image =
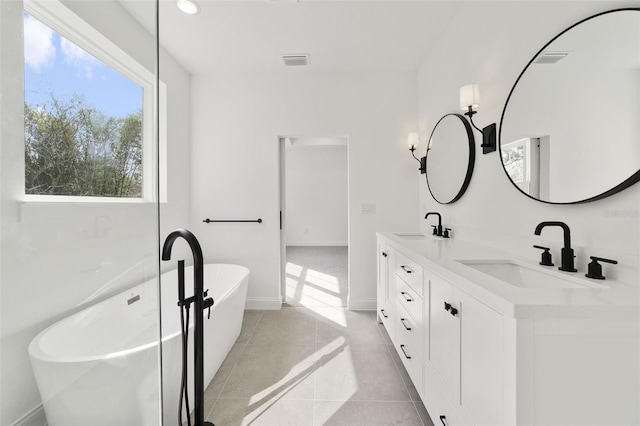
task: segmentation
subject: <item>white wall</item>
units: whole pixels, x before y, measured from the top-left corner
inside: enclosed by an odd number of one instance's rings
[[[419,111],[421,136],[428,135],[440,116],[458,109],[458,91],[461,86],[474,82],[481,86],[481,106],[473,121],[482,126],[499,121],[508,93],[522,69],[538,50],[552,38],[567,27],[595,13],[623,6],[637,6],[637,2],[627,1],[580,2],[574,1],[540,2],[498,2],[470,2],[458,11],[446,33],[424,61],[419,72]],[[442,206],[434,202],[421,182],[420,195],[420,214],[434,209],[443,213],[443,222],[452,228],[454,237],[474,240],[482,244],[502,247],[536,260],[540,254],[530,246],[535,243],[550,246],[555,258],[559,260],[562,237],[560,229],[547,228],[539,238],[532,233],[538,223],[545,220],[565,221],[571,228],[572,243],[576,249],[576,266],[583,275],[590,255],[619,259],[620,264],[605,268],[609,276],[639,283],[638,265],[640,233],[640,185],[636,185],[616,195],[600,201],[579,205],[550,205],[534,201],[520,194],[507,178],[497,153],[477,156],[474,174],[467,192],[456,204]],[[421,229],[428,231],[428,224],[420,217],[419,221]],[[463,37],[470,29],[474,36]]]
[[[10,425],[41,403],[27,353],[27,346],[35,335],[49,325],[70,313],[143,280],[155,277],[158,254],[156,231],[156,209],[154,203],[23,203],[19,201],[24,193],[22,2],[18,1],[3,1],[0,8],[1,58],[0,154],[2,162],[0,280],[1,367],[0,425]],[[163,53],[161,78],[167,83],[168,123],[168,203],[162,205],[162,236],[174,228],[188,226],[189,214],[189,158],[188,147],[189,75],[172,59]],[[67,6],[120,46],[149,70],[154,71],[154,40],[115,2],[66,2]]]
[[[287,73],[223,76],[209,75],[192,76],[192,222],[207,258],[244,264],[251,269],[247,306],[276,308],[280,306],[279,261],[278,137],[289,135],[346,135],[349,139],[349,194],[350,292],[349,307],[375,309],[376,255],[375,232],[379,230],[414,231],[417,206],[416,164],[407,149],[406,136],[416,126],[417,98],[416,74],[409,72],[379,73],[327,73],[321,74],[291,72]],[[263,218],[263,224],[203,224],[201,220],[208,218]],[[361,213],[361,203],[376,203],[376,215]]]
[[[348,203],[347,146],[342,146],[324,146],[294,147],[286,149],[285,173],[286,211],[285,218],[286,244],[293,246],[348,246]]]

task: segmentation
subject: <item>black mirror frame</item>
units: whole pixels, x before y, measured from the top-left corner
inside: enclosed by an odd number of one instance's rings
[[[428,189],[433,199],[440,204],[451,204],[459,200],[466,191],[469,185],[473,173],[475,161],[475,140],[471,126],[467,120],[463,115],[455,113],[449,113],[440,118],[434,127],[429,138],[430,142],[439,123],[445,118],[449,116],[456,116],[462,123],[466,131],[469,145],[469,154],[466,175],[463,183],[460,189],[454,198],[447,202],[439,201],[434,195],[430,187],[428,177],[429,173],[428,166],[426,172],[426,180]],[[430,149],[428,147],[425,157],[428,161],[428,157]]]
[[[635,11],[640,12],[640,8],[620,8],[599,13],[583,19],[567,28],[555,36],[538,51],[526,65],[516,80],[507,97],[501,116],[497,143],[499,152],[498,158],[508,180],[519,192],[531,199],[542,203],[556,205],[569,205],[586,203],[603,199],[622,191],[640,181],[640,169],[623,181],[614,187],[598,195],[582,200],[567,202],[555,202],[538,199],[526,193],[512,181],[506,169],[502,160],[502,127],[506,110],[515,89],[524,74],[538,56],[553,42],[567,32],[577,26],[585,22],[606,14],[623,11]]]

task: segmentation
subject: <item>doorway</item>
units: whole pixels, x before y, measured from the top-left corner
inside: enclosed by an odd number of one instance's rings
[[[280,205],[281,295],[283,304],[290,306],[324,306],[347,307],[349,287],[348,277],[348,138],[344,136],[332,137],[279,137],[280,159]]]

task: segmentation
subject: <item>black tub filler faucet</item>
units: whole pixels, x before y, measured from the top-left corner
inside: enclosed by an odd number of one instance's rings
[[[167,261],[171,259],[172,246],[176,239],[183,238],[191,248],[194,264],[194,289],[193,296],[185,299],[184,282],[184,260],[179,260],[178,267],[179,298],[178,303],[181,309],[181,317],[183,308],[187,310],[187,319],[189,306],[195,304],[194,315],[194,389],[195,395],[194,418],[195,426],[214,426],[211,422],[204,422],[204,384],[203,349],[204,345],[203,330],[204,323],[203,316],[203,311],[213,305],[213,298],[207,298],[204,289],[204,275],[203,271],[204,263],[201,246],[193,233],[185,229],[176,229],[167,236],[162,249],[162,260]],[[183,351],[183,390],[187,405],[187,424],[191,426],[188,403],[186,380],[187,363],[186,350]],[[183,348],[186,349],[187,344],[185,334],[183,334]],[[182,409],[180,405],[179,417],[182,417]],[[182,326],[183,333],[186,328]],[[188,330],[188,319],[186,326]]]

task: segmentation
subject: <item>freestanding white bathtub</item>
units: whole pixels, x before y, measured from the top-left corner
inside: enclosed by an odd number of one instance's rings
[[[52,325],[36,336],[29,346],[29,354],[49,426],[118,426],[159,425],[158,323],[157,282],[153,279],[70,316]],[[208,385],[235,342],[241,330],[249,273],[248,269],[240,265],[224,264],[206,264],[204,270],[204,287],[215,300],[208,320],[207,309],[202,313],[204,317],[204,384]],[[182,360],[177,275],[176,270],[161,274],[162,293],[163,417],[165,426],[178,425],[178,405],[180,390]],[[194,410],[193,377],[193,305],[190,320],[189,349],[189,395],[190,409]],[[193,268],[187,266],[185,284],[187,298],[193,293]]]

